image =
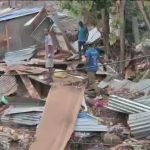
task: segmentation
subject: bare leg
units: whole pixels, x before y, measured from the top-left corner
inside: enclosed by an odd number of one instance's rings
[[[51,82],[53,82],[53,78],[54,70],[53,68],[49,68],[49,78]]]

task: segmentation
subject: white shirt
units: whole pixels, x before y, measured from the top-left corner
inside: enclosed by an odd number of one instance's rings
[[[49,51],[49,47],[50,45],[53,46],[53,44],[51,36],[49,34],[45,36],[45,50],[51,54],[49,55],[53,54],[53,51]]]

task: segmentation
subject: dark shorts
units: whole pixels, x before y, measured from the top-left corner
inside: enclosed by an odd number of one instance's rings
[[[85,42],[82,41],[78,41],[78,49],[80,54],[82,54],[82,47],[84,50],[84,46],[86,42],[84,41]]]

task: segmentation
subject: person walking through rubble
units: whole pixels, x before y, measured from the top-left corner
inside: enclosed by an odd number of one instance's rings
[[[51,35],[49,33],[49,29],[47,28],[44,29],[45,41],[45,59],[46,59],[45,63],[45,67],[49,69],[49,73],[50,74],[46,75],[46,80],[50,81],[51,83],[53,81],[53,77],[52,79],[53,75],[53,73],[54,59],[53,61],[54,57],[53,59],[54,56],[53,43]]]
[[[82,60],[85,64],[85,69],[87,73],[88,77],[88,89],[91,90],[89,89],[93,89],[96,91],[94,92],[98,92],[95,90],[97,89],[96,86],[95,82],[96,78],[96,73],[98,69],[98,62],[99,62],[103,63],[100,58],[100,55],[97,49],[95,48],[94,47],[92,44],[87,45],[89,46],[86,50],[84,55],[82,56]],[[104,65],[103,69],[106,71],[106,67]]]
[[[79,25],[78,38],[78,45],[79,55],[81,59],[82,54],[81,50],[84,49],[84,45],[86,42],[88,38],[89,33],[87,28],[83,23],[82,21],[79,21]]]

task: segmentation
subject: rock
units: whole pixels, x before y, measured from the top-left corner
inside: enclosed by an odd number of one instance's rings
[[[119,137],[116,135],[112,133],[106,133],[103,138],[104,145],[105,144],[112,145],[116,145],[121,143],[121,141],[120,137]]]
[[[91,133],[87,132],[76,132],[75,131],[74,136],[80,138],[84,138],[91,137],[93,135]]]

